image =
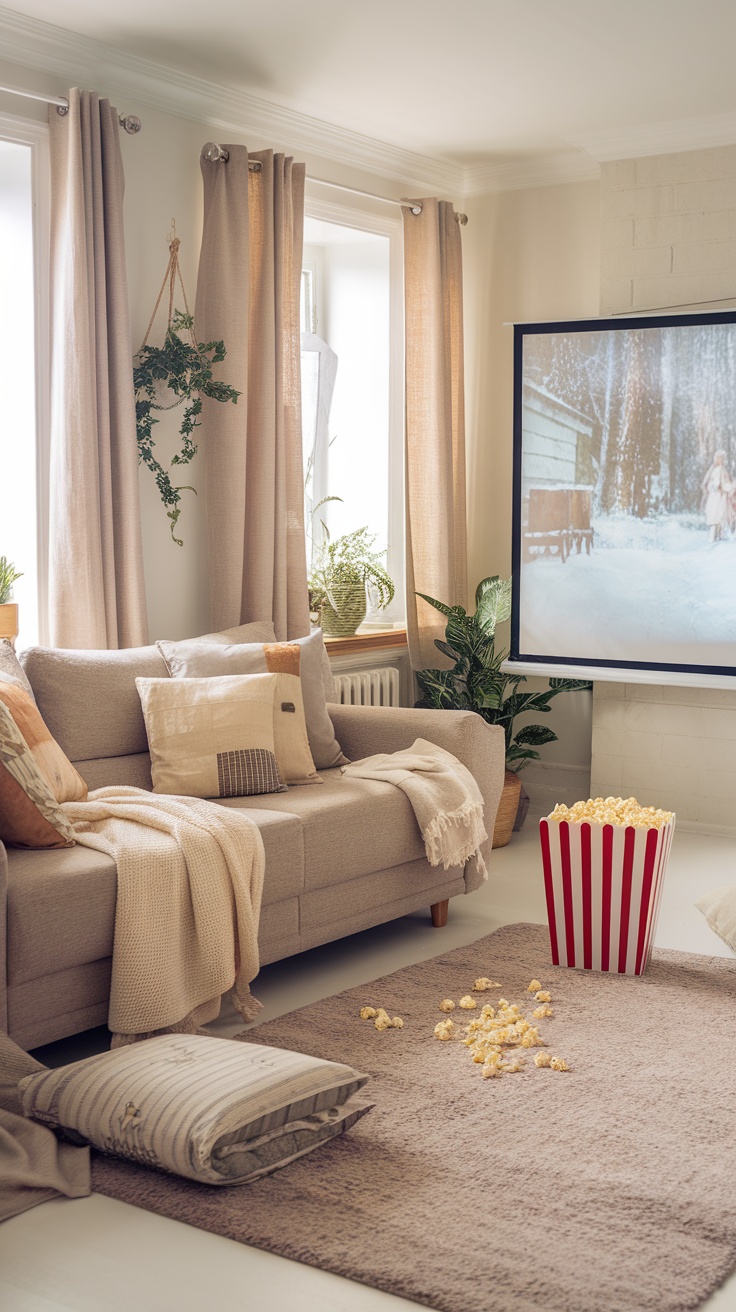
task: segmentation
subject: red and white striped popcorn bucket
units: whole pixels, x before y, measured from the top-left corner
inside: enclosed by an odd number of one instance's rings
[[[540,819],[540,834],[552,960],[553,964],[604,972],[641,975],[648,964],[656,928],[667,861],[675,825],[675,816],[659,828],[555,821],[548,817]]]

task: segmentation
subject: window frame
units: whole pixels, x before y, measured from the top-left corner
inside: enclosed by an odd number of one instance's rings
[[[37,587],[38,624],[39,643],[49,644],[48,595],[50,420],[50,170],[49,129],[45,123],[0,112],[0,139],[29,147],[31,151],[31,182],[32,186],[35,366]]]
[[[403,224],[400,210],[392,205],[397,213],[385,214],[386,203],[347,197],[338,187],[329,195],[329,184],[319,183],[319,194],[313,192],[307,179],[304,216],[387,237],[389,242],[389,415],[388,486],[388,546],[386,567],[395,584],[396,593],[393,603],[380,613],[380,627],[404,628],[406,623],[405,562],[406,558],[404,474],[405,462],[404,347]],[[316,303],[318,326],[320,319],[320,278],[317,270]]]

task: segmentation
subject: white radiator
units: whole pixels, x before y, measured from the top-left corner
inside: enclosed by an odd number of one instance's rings
[[[390,666],[372,669],[349,672],[334,675],[334,682],[338,699],[342,705],[400,706],[400,678],[398,669]]]

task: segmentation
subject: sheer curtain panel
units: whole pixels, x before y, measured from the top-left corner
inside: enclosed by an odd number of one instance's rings
[[[53,645],[80,648],[114,648],[141,645],[147,641],[147,630],[138,483],[138,466],[123,227],[124,183],[117,110],[95,93],[72,89],[68,94],[69,110],[63,117],[50,105],[51,201],[51,419],[49,557],[49,621]]]
[[[403,208],[405,286],[407,631],[412,664],[415,669],[446,664],[434,646],[434,639],[444,635],[444,619],[439,613],[415,595],[416,590],[451,604],[467,605],[467,545],[465,469],[462,268],[461,236],[451,203],[422,198],[420,215]]]
[[[300,287],[302,259],[305,167],[269,150],[249,155],[244,146],[227,146],[228,160],[201,160],[204,188],[204,224],[195,316],[200,340],[223,339],[227,353],[219,374],[242,394],[234,406],[205,401],[203,411],[203,447],[206,462],[211,621],[217,629],[271,617],[279,640],[309,633],[305,536],[300,384]],[[249,159],[260,164],[258,171],[248,171]]]

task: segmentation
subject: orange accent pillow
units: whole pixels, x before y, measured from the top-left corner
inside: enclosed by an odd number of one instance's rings
[[[38,770],[45,780],[57,803],[84,800],[87,796],[87,786],[49,731],[36,705],[26,691],[14,683],[0,681],[0,701],[5,705],[27,746]]]

